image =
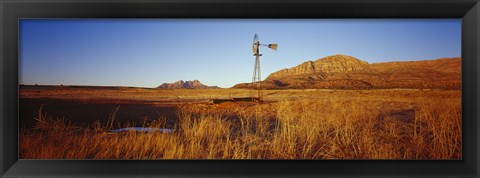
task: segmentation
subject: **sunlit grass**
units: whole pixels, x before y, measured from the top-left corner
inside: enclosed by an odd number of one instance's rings
[[[173,133],[159,133],[131,132],[112,133],[108,131],[115,128],[127,127],[136,124],[130,123],[122,125],[115,123],[115,115],[121,107],[115,109],[106,123],[98,121],[87,127],[77,127],[62,119],[52,118],[40,108],[36,120],[36,128],[20,130],[20,158],[25,159],[460,159],[462,155],[461,129],[461,97],[435,97],[419,95],[395,98],[387,95],[365,95],[358,91],[355,95],[344,94],[332,94],[321,99],[317,97],[283,98],[278,102],[267,104],[250,104],[246,107],[229,103],[217,106],[197,104],[181,108],[178,113],[178,123],[169,126],[164,118],[141,123],[143,127],[175,129]],[[413,118],[404,118],[391,113],[403,113],[411,112]]]

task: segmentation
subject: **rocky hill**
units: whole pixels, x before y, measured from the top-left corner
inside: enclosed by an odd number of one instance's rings
[[[307,61],[295,67],[280,70],[271,74],[262,82],[262,86],[269,89],[282,89],[295,88],[299,89],[310,88],[352,89],[389,88],[413,88],[428,89],[432,88],[449,89],[461,89],[461,58],[445,58],[433,60],[394,62],[369,63],[348,55],[333,55],[313,61]],[[235,85],[234,88],[249,88],[251,84],[245,83]]]
[[[199,80],[187,81],[180,80],[173,83],[164,83],[157,87],[157,88],[162,89],[202,89],[215,88],[219,88],[216,86],[209,86],[202,84]]]

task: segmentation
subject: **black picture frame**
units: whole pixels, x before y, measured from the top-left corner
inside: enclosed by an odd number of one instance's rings
[[[1,37],[0,84],[0,177],[95,177],[116,176],[135,177],[133,176],[175,177],[345,177],[476,177],[480,176],[479,141],[479,99],[480,21],[480,0],[314,0],[286,1],[274,0],[176,0],[142,0],[138,1],[102,0],[0,0]],[[18,160],[18,18],[290,18],[445,18],[462,18],[462,80],[463,156],[462,160],[431,161],[421,160],[417,161],[355,160],[196,160],[52,160]]]

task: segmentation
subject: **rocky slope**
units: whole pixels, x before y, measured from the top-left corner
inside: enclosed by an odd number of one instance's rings
[[[313,61],[307,61],[295,67],[280,70],[271,74],[262,82],[262,86],[269,89],[280,89],[297,88],[301,89],[308,88],[356,89],[385,88],[413,88],[428,89],[432,88],[449,89],[461,89],[461,58],[445,58],[432,60],[396,62],[369,63],[350,56],[342,55],[333,55]],[[234,85],[234,88],[249,88],[251,84],[246,83]]]
[[[157,87],[157,88],[162,89],[202,89],[215,88],[219,88],[216,86],[209,86],[202,84],[199,80],[187,81],[180,80],[173,83],[164,83]]]

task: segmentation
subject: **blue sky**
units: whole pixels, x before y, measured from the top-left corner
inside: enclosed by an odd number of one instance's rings
[[[203,84],[230,87],[238,83],[251,82],[253,72],[254,58],[251,47],[254,34],[258,33],[261,43],[279,43],[278,51],[273,51],[267,48],[261,48],[261,70],[263,79],[271,73],[284,68],[290,68],[309,60],[314,60],[327,56],[338,54],[349,55],[371,63],[378,62],[424,60],[446,57],[461,57],[461,19],[304,19],[278,20],[266,19],[107,19],[21,19],[20,24],[20,38],[19,83],[24,84],[55,85],[85,85],[155,87],[165,82],[174,82],[178,80],[200,80]]]

